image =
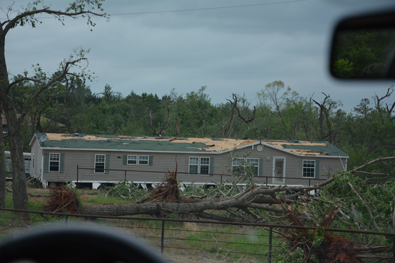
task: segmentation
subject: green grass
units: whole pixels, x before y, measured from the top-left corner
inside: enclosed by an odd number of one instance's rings
[[[269,232],[263,229],[248,227],[241,228],[237,226],[233,227],[223,227],[219,226],[211,230],[204,227],[199,231],[208,231],[206,232],[195,232],[187,236],[188,240],[185,242],[190,246],[211,253],[218,255],[223,254],[221,255],[229,254],[233,259],[244,258],[248,255],[244,254],[231,253],[235,252],[253,254],[261,254],[254,256],[252,255],[247,257],[261,257],[261,255],[268,252]],[[277,240],[273,239],[273,243],[277,243]]]
[[[262,254],[268,251],[269,235],[269,231],[259,230],[252,231],[247,231],[248,235],[236,235],[228,241],[235,243],[226,244],[226,247],[230,250],[236,250],[240,252],[246,253],[257,254]]]
[[[199,249],[206,252],[214,258],[219,257],[227,258],[231,261],[236,261],[242,258],[250,258],[254,260],[258,260],[263,257],[244,254],[231,253],[234,252],[260,254],[265,254],[268,250],[268,241],[269,232],[256,227],[225,226],[213,224],[179,223],[181,222],[165,222],[165,236],[166,246],[165,250],[171,250],[172,246],[176,247],[180,246],[193,249]],[[117,228],[124,232],[128,232],[134,235],[146,236],[145,240],[157,246],[160,244],[160,238],[162,225],[162,221],[150,220],[130,220],[94,219],[92,223],[105,226],[112,228]],[[47,215],[30,214],[31,220],[26,222],[18,219],[14,213],[4,211],[0,213],[0,238],[26,226],[58,223],[65,224],[65,217],[55,217]],[[112,197],[104,197],[103,193],[95,197],[93,194],[85,200],[91,203],[104,204],[127,204],[134,203],[134,201]],[[29,210],[43,211],[44,204],[39,202],[33,202],[29,201]],[[70,216],[67,222],[72,223],[86,222],[85,219]],[[6,197],[6,208],[12,208],[12,198],[9,192]],[[151,217],[148,215],[137,215],[134,217]],[[278,243],[278,240],[273,239],[273,243]],[[78,196],[83,195],[77,191]]]
[[[35,213],[30,213],[30,220],[28,221],[20,221],[17,215],[10,211],[0,211],[0,226],[13,225],[31,225],[40,222],[45,222],[59,220],[49,215],[42,215]],[[45,204],[43,203],[28,201],[28,210],[39,211],[44,211],[44,206]],[[6,196],[6,203],[5,207],[8,208],[13,208],[13,204],[12,195],[11,193],[7,193]]]

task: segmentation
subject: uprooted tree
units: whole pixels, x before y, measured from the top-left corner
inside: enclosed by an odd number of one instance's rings
[[[365,173],[362,169],[383,162],[395,162],[395,157],[387,157],[371,161],[348,172],[338,172],[318,185],[312,186],[279,186],[275,187],[257,186],[253,181],[253,177],[249,175],[248,169],[232,183],[218,185],[208,190],[203,188],[191,188],[182,193],[178,191],[177,172],[169,172],[161,184],[149,192],[149,197],[139,202],[132,204],[97,206],[85,207],[81,213],[89,215],[105,215],[118,216],[144,214],[156,216],[168,216],[172,214],[220,221],[241,222],[259,222],[289,224],[299,226],[314,226],[319,228],[312,230],[295,230],[284,232],[278,232],[291,246],[291,253],[301,252],[306,263],[313,257],[328,260],[323,262],[362,262],[361,259],[368,257],[386,259],[389,255],[379,255],[392,249],[390,241],[373,237],[369,240],[361,241],[357,244],[345,237],[334,236],[329,232],[324,232],[327,227],[394,232],[395,228],[394,200],[395,182],[392,178],[393,174]],[[236,185],[245,182],[246,188],[242,190]],[[377,181],[378,174],[384,180]],[[356,176],[357,172],[367,177]],[[323,250],[332,252],[326,255]],[[318,196],[311,191],[319,192]]]
[[[241,176],[235,176],[234,182],[224,182],[208,189],[201,187],[191,187],[182,192],[178,192],[177,171],[168,173],[161,184],[149,192],[150,197],[143,200],[137,200],[133,197],[137,203],[126,204],[89,207],[84,208],[83,213],[93,215],[110,215],[117,216],[143,214],[151,215],[162,214],[188,214],[203,218],[226,221],[264,222],[269,220],[272,214],[284,215],[283,204],[302,205],[306,208],[299,211],[300,216],[305,220],[312,222],[325,215],[326,211],[318,211],[323,207],[328,208],[335,207],[339,208],[340,219],[345,220],[350,218],[356,213],[360,214],[359,220],[354,220],[353,224],[358,226],[358,228],[368,230],[373,228],[377,230],[389,229],[393,230],[395,226],[395,218],[392,214],[388,217],[382,213],[394,212],[395,182],[392,178],[393,174],[361,171],[368,167],[383,162],[395,162],[395,157],[386,157],[371,161],[348,172],[338,172],[319,184],[312,186],[257,186],[254,182],[250,167],[246,166]],[[386,212],[378,212],[379,203],[373,202],[383,202],[388,206]],[[313,191],[321,193],[318,197],[313,195]],[[239,188],[239,184],[247,185],[244,189]],[[378,192],[381,196],[380,200],[376,197]],[[383,201],[383,195],[390,200]],[[357,176],[356,174],[361,174],[366,177]]]
[[[35,16],[39,14],[46,14],[51,15],[62,23],[64,23],[64,17],[76,17],[83,16],[87,17],[88,25],[94,27],[95,25],[91,19],[91,16],[104,16],[91,10],[96,9],[103,12],[102,5],[103,0],[76,0],[62,11],[52,10],[49,6],[41,5],[41,1],[36,1],[30,4],[13,17],[13,5],[3,9],[7,18],[3,21],[0,21],[0,97],[6,119],[8,126],[8,136],[10,147],[12,162],[13,188],[13,200],[14,208],[21,209],[27,209],[27,201],[26,182],[24,166],[23,150],[20,129],[22,122],[35,101],[43,91],[54,87],[57,82],[68,77],[84,77],[84,72],[80,73],[73,73],[72,68],[87,60],[85,56],[85,52],[80,52],[76,58],[71,58],[62,62],[57,74],[49,77],[43,72],[39,66],[34,69],[36,73],[34,76],[28,76],[27,71],[22,77],[18,78],[11,82],[9,78],[5,57],[5,44],[6,36],[10,30],[17,28],[19,26],[30,25],[34,28],[37,24],[41,23]],[[19,85],[25,83],[34,83],[40,86],[34,94],[26,101],[23,111],[17,116],[16,108],[13,97],[12,91]],[[3,188],[0,192],[5,192]],[[26,213],[25,217],[29,217]]]
[[[246,165],[244,171],[232,183],[226,182],[209,189],[201,187],[187,189],[181,192],[177,180],[177,171],[169,171],[161,183],[149,192],[142,195],[133,183],[124,182],[113,188],[104,189],[107,195],[138,201],[132,204],[96,206],[83,207],[81,213],[92,216],[103,215],[118,216],[144,214],[161,217],[165,217],[174,214],[184,217],[201,218],[220,221],[237,222],[254,222],[277,223],[299,227],[294,229],[274,230],[277,235],[287,243],[279,248],[284,252],[279,254],[275,262],[287,262],[297,258],[305,262],[360,262],[364,259],[381,260],[392,258],[389,253],[393,248],[393,237],[385,238],[373,235],[360,238],[348,234],[337,235],[325,229],[331,227],[337,229],[345,228],[393,233],[395,229],[395,182],[393,178],[393,171],[389,173],[376,173],[374,166],[382,162],[395,162],[395,156],[373,160],[348,172],[338,172],[318,185],[305,187],[285,186],[270,187],[257,186],[254,182],[250,166]],[[78,205],[74,191],[70,189],[61,188],[53,190],[46,207],[50,212],[67,210],[72,213],[78,213]],[[368,167],[373,168],[372,172],[361,171]],[[245,184],[245,189],[239,188],[238,183]],[[123,188],[127,194],[122,193]],[[141,200],[136,200],[139,196]]]

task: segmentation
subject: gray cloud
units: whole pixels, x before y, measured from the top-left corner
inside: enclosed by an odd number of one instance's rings
[[[127,13],[150,12],[265,3],[272,3],[276,1],[205,0],[197,1],[170,0],[166,1],[130,1],[112,0],[104,4],[107,13],[113,14],[108,22],[100,18],[95,18],[97,25],[91,33],[84,19],[66,19],[66,27],[44,14],[43,24],[34,29],[27,27],[12,29],[6,39],[6,56],[10,74],[17,74],[39,62],[45,71],[52,72],[56,70],[60,61],[69,56],[74,48],[82,47],[91,49],[89,56],[89,69],[96,73],[97,79],[90,84],[92,92],[101,92],[107,82],[114,90],[126,95],[133,91],[137,93],[156,93],[160,96],[169,93],[172,88],[183,94],[196,90],[206,84],[213,103],[222,103],[234,93],[244,94],[253,104],[257,93],[266,84],[275,80],[282,80],[303,96],[310,97],[313,93],[319,100],[321,92],[330,93],[333,99],[342,99],[345,110],[351,110],[363,97],[370,97],[376,93],[383,93],[391,82],[371,83],[360,82],[354,83],[335,81],[329,76],[327,67],[330,34],[336,20],[343,15],[386,6],[387,2],[375,2],[363,1],[342,3],[330,1],[304,1],[285,4],[272,4],[249,7],[203,10],[183,12],[119,15]],[[62,7],[60,2],[54,2],[53,7],[57,9]],[[27,1],[18,1],[16,5],[21,5]]]

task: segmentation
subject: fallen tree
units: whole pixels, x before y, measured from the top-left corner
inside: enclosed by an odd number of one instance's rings
[[[149,193],[149,197],[134,203],[128,204],[84,207],[82,213],[88,215],[102,215],[119,216],[145,214],[150,215],[165,215],[174,214],[183,215],[187,214],[191,216],[223,221],[266,222],[286,222],[284,215],[288,215],[281,206],[286,203],[304,207],[298,210],[300,219],[310,222],[318,222],[318,218],[324,216],[328,207],[339,207],[339,212],[337,217],[342,224],[352,228],[356,226],[360,229],[381,231],[385,228],[394,229],[395,223],[394,202],[395,180],[383,180],[381,184],[370,185],[365,182],[372,178],[364,179],[357,175],[362,169],[378,162],[388,161],[393,162],[395,157],[385,157],[368,162],[364,165],[347,172],[339,172],[328,179],[315,186],[278,186],[274,187],[258,186],[253,182],[253,177],[248,174],[248,166],[244,175],[237,178],[233,184],[220,184],[208,190],[201,188],[196,189],[192,187],[190,192],[186,191],[182,193],[178,191],[177,172],[168,172],[162,183]],[[310,194],[313,189],[321,192],[319,197]],[[237,183],[246,183],[246,188],[241,191]],[[384,205],[388,208],[383,211],[377,210]],[[377,198],[377,194],[386,195],[385,198]],[[392,175],[386,173],[387,177]]]
[[[278,257],[278,261],[290,261],[292,253],[302,252],[303,262],[334,262],[346,262],[363,263],[362,259],[370,259],[379,261],[392,258],[392,254],[393,248],[391,244],[385,246],[374,244],[364,247],[354,241],[342,236],[335,236],[333,232],[325,231],[332,223],[335,219],[339,210],[338,208],[328,208],[324,218],[319,222],[314,222],[315,229],[305,229],[301,228],[293,229],[285,229],[279,234],[289,242],[290,249],[284,249],[283,253],[279,253]],[[300,226],[304,225],[291,205],[284,205],[283,208],[288,218],[292,223],[292,225]]]
[[[379,235],[368,235],[359,237],[355,234],[343,234],[338,236],[325,230],[330,227],[376,231],[392,233],[395,229],[395,180],[391,179],[392,174],[380,174],[384,179],[373,184],[368,183],[373,178],[358,176],[364,168],[382,161],[394,161],[395,157],[386,157],[371,161],[348,172],[338,172],[328,179],[315,186],[279,186],[275,187],[257,186],[248,175],[240,176],[232,185],[220,184],[204,193],[204,188],[185,193],[178,192],[177,171],[169,172],[160,185],[149,193],[149,197],[132,204],[83,207],[82,213],[87,215],[122,216],[143,214],[164,217],[173,214],[219,221],[238,222],[255,222],[276,223],[315,227],[315,229],[299,228],[274,231],[276,235],[286,241],[284,245],[280,247],[278,262],[291,262],[297,258],[305,262],[362,262],[367,259],[379,261],[392,258],[393,240]],[[237,184],[242,182],[247,184],[246,188],[241,191]],[[312,190],[318,191],[319,195],[311,195]],[[371,173],[370,176],[378,176],[380,173]]]
[[[119,216],[143,214],[151,215],[162,214],[190,214],[205,218],[209,218],[217,220],[234,221],[233,215],[241,221],[258,222],[265,220],[253,210],[260,210],[283,214],[283,209],[279,205],[282,203],[292,203],[302,195],[307,195],[309,191],[321,188],[335,179],[331,178],[318,185],[306,187],[290,187],[282,186],[270,188],[266,187],[258,187],[254,184],[249,187],[244,191],[234,196],[230,197],[200,198],[193,197],[170,199],[174,201],[170,203],[163,202],[157,203],[144,203],[98,206],[84,207],[82,213],[88,215],[104,215]],[[216,216],[212,211],[224,211],[232,216]],[[174,183],[177,183],[175,179]]]
[[[383,231],[383,221],[370,217],[362,219],[366,213],[361,212],[361,219],[356,221],[352,217],[359,204],[351,204],[351,208],[346,206],[341,193],[335,202],[336,197],[332,196],[332,200],[327,198],[328,191],[333,192],[341,189],[345,192],[356,196],[355,200],[359,200],[366,209],[369,204],[362,196],[361,189],[357,186],[366,185],[360,183],[362,179],[356,180],[356,176],[350,173],[339,173],[318,185],[307,187],[289,187],[285,186],[271,187],[259,187],[253,184],[243,191],[233,196],[227,196],[234,188],[230,187],[226,193],[220,186],[211,192],[223,193],[223,197],[191,196],[181,197],[177,189],[176,173],[170,171],[162,183],[157,188],[150,192],[150,196],[138,204],[115,205],[85,207],[82,213],[90,215],[120,216],[142,214],[155,215],[163,217],[170,214],[189,215],[210,220],[234,222],[265,222],[269,220],[297,226],[313,226],[317,229],[297,228],[284,229],[274,232],[281,239],[287,242],[278,248],[285,251],[277,251],[276,262],[290,262],[298,258],[303,260],[299,262],[365,262],[362,260],[384,260],[392,258],[392,239],[386,239],[381,236],[366,236],[359,238],[355,235],[336,235],[332,232],[325,231],[336,221],[343,222],[348,219],[356,222],[352,225],[342,224],[347,228],[364,227],[364,230],[378,230]],[[311,190],[321,189],[323,196],[317,197],[310,194]],[[373,221],[369,229],[366,225],[366,221]],[[370,209],[366,215],[372,216]],[[334,227],[339,229],[339,223]],[[392,192],[392,187],[387,189]],[[143,203],[153,201],[155,203]]]
[[[44,207],[44,211],[51,212],[64,212],[66,211],[70,213],[75,213],[73,214],[79,213],[79,201],[76,194],[74,190],[71,189],[64,186],[62,187],[52,187],[50,190],[50,194]]]

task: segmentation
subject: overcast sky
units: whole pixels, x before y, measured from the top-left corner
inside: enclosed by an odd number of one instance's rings
[[[328,1],[308,0],[304,1],[250,0],[203,0],[187,1],[183,0],[151,1],[109,0],[103,5],[110,18],[108,22],[102,18],[95,18],[96,26],[91,32],[83,18],[75,20],[67,18],[64,25],[46,15],[41,16],[44,23],[33,29],[27,26],[15,28],[8,33],[6,41],[6,57],[8,70],[11,75],[17,75],[26,70],[30,72],[33,64],[39,63],[45,72],[53,73],[58,67],[59,62],[68,57],[74,49],[80,47],[91,50],[89,56],[89,70],[95,73],[96,79],[88,84],[94,93],[102,93],[106,84],[126,96],[132,91],[138,94],[145,92],[161,95],[169,94],[173,87],[178,94],[196,91],[202,86],[208,86],[206,91],[210,96],[213,104],[225,103],[227,98],[231,98],[232,93],[244,94],[252,104],[257,103],[256,95],[266,84],[276,80],[280,80],[304,97],[314,96],[315,100],[323,100],[322,92],[330,94],[332,99],[342,101],[344,110],[350,110],[359,103],[362,98],[371,98],[374,94],[383,95],[394,82],[347,82],[334,80],[328,73],[329,44],[332,30],[336,21],[345,15],[372,10],[389,6],[389,1]],[[56,9],[61,9],[63,1],[43,1]],[[13,9],[19,9],[28,2],[15,0]],[[2,0],[0,6],[4,10],[14,1]],[[4,22],[5,14],[1,11],[0,20]],[[389,102],[394,102],[395,94]]]

